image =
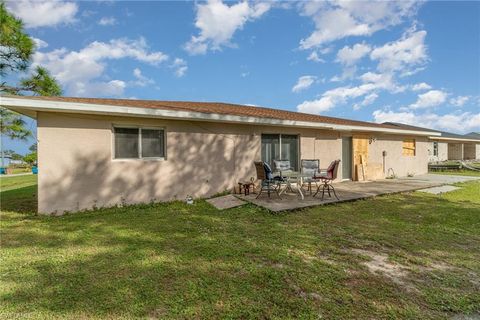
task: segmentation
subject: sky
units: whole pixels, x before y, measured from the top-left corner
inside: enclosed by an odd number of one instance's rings
[[[394,121],[458,133],[480,131],[480,2],[444,1],[385,1],[381,2],[351,1],[284,2],[254,1],[226,2],[212,0],[195,2],[183,1],[97,1],[79,2],[7,1],[7,9],[24,21],[26,30],[38,46],[31,64],[47,67],[60,83],[65,96],[100,97],[167,100],[216,101],[276,108],[374,122]],[[6,148],[25,154],[34,138],[26,142],[6,141]],[[30,120],[28,126],[35,129],[35,122]]]

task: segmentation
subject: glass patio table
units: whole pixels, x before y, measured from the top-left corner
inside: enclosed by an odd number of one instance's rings
[[[279,196],[280,195],[288,190],[292,191],[293,192],[298,192],[302,199],[303,201],[304,199],[304,195],[302,191],[303,179],[311,177],[311,175],[300,173],[302,172],[288,171],[286,172],[282,172],[281,176],[286,178],[286,187],[279,192]],[[293,188],[292,184],[296,184],[296,188]]]

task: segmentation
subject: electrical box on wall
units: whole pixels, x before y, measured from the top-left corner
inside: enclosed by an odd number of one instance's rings
[[[382,156],[385,157],[387,156],[387,152],[385,151],[386,150],[382,151]]]

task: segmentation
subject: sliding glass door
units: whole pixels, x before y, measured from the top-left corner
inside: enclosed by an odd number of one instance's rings
[[[298,135],[266,134],[262,134],[262,146],[261,151],[262,161],[267,162],[271,167],[273,171],[275,168],[273,160],[289,160],[291,165],[294,169],[298,171],[299,152]]]

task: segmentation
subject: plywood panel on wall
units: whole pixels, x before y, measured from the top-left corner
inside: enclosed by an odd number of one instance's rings
[[[363,177],[358,173],[362,172],[358,169],[362,167],[362,159],[363,161],[363,166],[366,170],[367,166],[368,152],[368,148],[369,140],[367,136],[359,135],[354,135],[352,139],[353,149],[354,178],[352,178],[356,181],[361,180]],[[367,172],[364,172],[365,176],[367,175]]]

